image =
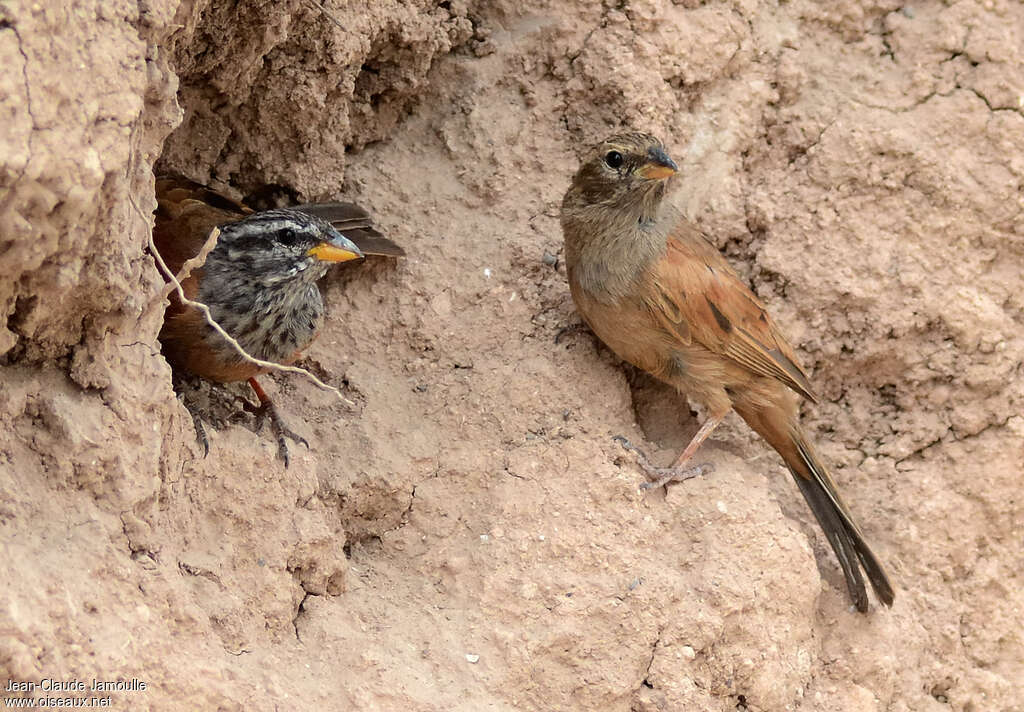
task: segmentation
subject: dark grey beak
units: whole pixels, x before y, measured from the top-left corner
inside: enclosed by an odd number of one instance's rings
[[[678,170],[677,166],[664,150],[661,146],[649,148],[647,155],[647,160],[637,171],[643,178],[651,180],[663,180],[668,178],[675,174]]]
[[[651,163],[670,169],[674,172],[678,172],[678,167],[668,155],[662,147],[655,147],[648,150],[648,158]]]

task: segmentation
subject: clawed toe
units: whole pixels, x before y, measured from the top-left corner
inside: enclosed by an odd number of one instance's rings
[[[714,468],[713,463],[705,463],[688,467],[659,467],[652,464],[642,450],[635,446],[624,436],[616,435],[612,439],[619,443],[623,448],[636,454],[638,464],[650,481],[642,484],[639,489],[648,490],[661,488],[672,482],[682,481],[712,472]]]
[[[190,411],[190,415],[192,416],[197,441],[203,449],[203,455],[204,459],[209,455],[210,447],[206,429],[199,415],[196,413]]]
[[[710,473],[714,471],[714,463],[703,463],[692,467],[643,468],[651,481],[640,484],[640,489],[645,490],[657,489],[665,486],[672,482],[679,482]]]
[[[589,327],[583,323],[577,323],[575,324],[568,325],[559,329],[554,338],[554,344],[558,345],[564,337],[577,334],[589,330]]]
[[[209,442],[205,426],[203,422],[197,406],[188,399],[179,394],[179,400],[189,414],[191,418],[194,428],[196,440],[203,450],[203,458],[207,457],[210,449]]]
[[[178,400],[189,414],[192,420],[197,441],[203,450],[203,458],[207,457],[210,449],[209,442],[205,426],[202,420],[202,416],[197,405],[186,392],[186,384],[193,390],[196,386],[190,382],[190,377],[172,369],[172,387],[176,394]]]
[[[638,451],[632,444],[625,436],[617,435],[613,436],[612,440],[619,443],[623,448],[629,451]]]
[[[266,402],[256,410],[259,425],[261,429],[265,421],[269,420],[272,432],[275,436],[278,447],[278,454],[287,468],[290,463],[290,457],[286,439],[290,439],[296,443],[300,443],[309,449],[309,443],[305,438],[295,432],[287,426],[271,402]]]

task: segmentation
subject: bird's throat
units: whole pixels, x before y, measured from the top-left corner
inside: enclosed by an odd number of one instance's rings
[[[668,232],[673,221],[666,211],[656,208],[648,214],[639,209],[631,211],[605,211],[594,205],[593,215],[586,215],[583,220],[567,219],[563,227],[566,238],[566,259],[571,278],[592,297],[603,303],[615,304],[635,293],[656,260],[665,252]]]

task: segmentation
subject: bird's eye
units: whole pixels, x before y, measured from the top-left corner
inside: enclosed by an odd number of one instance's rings
[[[299,234],[292,228],[286,228],[288,227],[280,229],[277,233],[277,238],[280,243],[286,246],[294,246],[299,240]]]
[[[617,151],[610,151],[605,156],[604,161],[610,168],[617,169],[623,165],[623,155]]]

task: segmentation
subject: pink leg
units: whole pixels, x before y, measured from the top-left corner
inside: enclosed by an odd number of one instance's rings
[[[689,461],[712,432],[721,423],[728,411],[719,415],[710,415],[693,437],[690,442],[673,464],[672,468],[680,468]]]

